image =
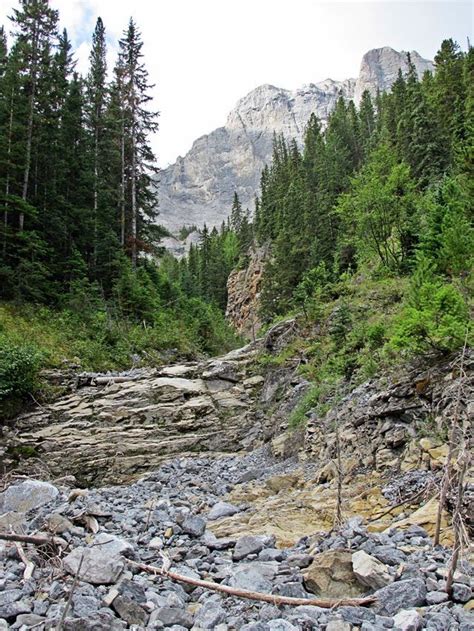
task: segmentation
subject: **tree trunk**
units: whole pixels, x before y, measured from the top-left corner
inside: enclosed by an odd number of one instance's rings
[[[131,183],[131,237],[132,241],[131,246],[131,257],[132,267],[136,269],[137,263],[137,180],[137,167],[136,144],[136,102],[134,81],[135,81],[134,73],[132,72],[131,77],[132,95],[131,93],[132,105],[132,109],[131,113],[132,117],[131,136],[131,154],[132,152],[131,175],[132,180]]]
[[[8,199],[10,192],[10,163],[12,139],[13,117],[14,87],[12,87],[10,103],[8,134],[7,155],[7,162],[6,166],[7,170],[6,176],[5,191],[4,223],[4,234],[2,251],[4,259],[6,255],[7,240],[8,220],[8,211],[9,203]]]
[[[124,114],[122,111],[121,147],[121,166],[120,205],[120,214],[121,236],[121,245],[124,249],[125,245],[125,133]]]
[[[34,108],[35,102],[37,78],[38,33],[38,25],[35,20],[33,30],[32,61],[30,74],[31,84],[31,90],[29,98],[26,147],[25,166],[23,179],[22,196],[22,201],[27,202],[29,180],[31,161],[31,155],[33,131]],[[19,218],[19,231],[22,232],[24,228],[24,213],[22,209]]]
[[[93,205],[93,265],[95,269],[97,258],[97,226],[98,204],[98,159],[99,133],[97,119],[96,120],[94,135],[94,185],[93,198],[94,196]],[[96,117],[98,116],[96,111]]]

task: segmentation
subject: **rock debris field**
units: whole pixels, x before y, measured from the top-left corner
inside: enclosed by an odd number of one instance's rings
[[[318,629],[336,631],[397,629],[407,631],[420,629],[469,631],[474,628],[472,590],[472,569],[463,561],[456,571],[451,601],[444,588],[452,550],[434,546],[421,526],[381,533],[368,533],[360,518],[353,517],[331,533],[315,533],[300,540],[291,548],[278,549],[273,536],[251,534],[220,538],[212,532],[221,519],[250,509],[246,504],[234,505],[226,501],[227,494],[238,485],[292,471],[297,464],[291,460],[276,463],[263,448],[243,456],[177,458],[132,485],[73,491],[64,480],[54,484],[17,477],[0,495],[0,529],[31,534],[56,534],[56,548],[0,540],[0,629],[20,629],[86,631],[138,629],[200,630],[286,631]],[[163,559],[173,573],[245,590],[302,599],[329,598],[336,599],[375,596],[376,601],[368,606],[339,606],[328,609],[309,605],[288,606],[250,600],[179,582],[141,570],[130,561],[162,567]]]

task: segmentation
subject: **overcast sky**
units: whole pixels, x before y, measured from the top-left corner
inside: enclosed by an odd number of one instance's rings
[[[465,48],[467,38],[473,39],[473,4],[454,0],[417,2],[378,0],[367,2],[354,1],[278,0],[51,0],[51,5],[60,10],[61,24],[67,28],[77,50],[78,66],[81,71],[86,71],[90,37],[97,17],[103,17],[110,44],[110,65],[114,62],[116,43],[132,14],[142,32],[146,63],[155,86],[156,109],[160,110],[160,130],[153,142],[160,166],[165,166],[187,152],[196,138],[224,124],[228,113],[238,99],[263,82],[290,89],[330,77],[339,80],[357,76],[361,57],[369,49],[388,45],[398,50],[417,50],[423,57],[432,58],[444,38],[452,37]],[[16,0],[0,0],[0,22],[6,23]]]

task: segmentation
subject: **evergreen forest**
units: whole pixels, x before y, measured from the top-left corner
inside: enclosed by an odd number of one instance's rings
[[[256,247],[269,251],[261,286],[260,317],[265,325],[298,313],[313,331],[303,347],[308,376],[366,379],[381,366],[413,355],[451,352],[469,342],[473,275],[474,50],[463,51],[452,39],[443,41],[435,58],[435,72],[419,77],[408,58],[408,73],[400,73],[390,93],[364,94],[359,106],[340,98],[325,127],[313,114],[308,122],[303,145],[275,135],[272,161],[264,169],[254,209],[244,209],[236,193],[229,217],[219,229],[203,227],[200,243],[179,261],[159,247],[165,231],[160,228],[156,160],[149,139],[159,128],[138,25],[131,19],[124,29],[115,66],[108,69],[106,28],[99,17],[94,31],[87,75],[79,75],[67,32],[58,30],[59,15],[46,0],[22,1],[0,35],[0,399],[31,392],[39,367],[59,367],[66,359],[87,369],[102,370],[158,363],[173,357],[220,353],[242,342],[225,321],[228,276],[234,268],[245,268]]]

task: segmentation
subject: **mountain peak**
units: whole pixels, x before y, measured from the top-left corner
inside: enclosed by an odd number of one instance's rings
[[[400,67],[404,73],[408,70],[407,52],[399,52],[388,46],[368,51],[362,59],[358,78],[338,81],[329,78],[317,83],[309,83],[293,91],[269,84],[260,85],[241,98],[228,116],[225,126],[197,139],[188,153],[161,172],[160,203],[159,222],[172,232],[177,232],[182,225],[217,226],[229,215],[234,192],[237,192],[244,207],[252,208],[254,196],[258,192],[261,172],[265,164],[271,160],[274,133],[283,134],[287,139],[294,138],[302,146],[305,128],[311,114],[315,113],[324,125],[340,96],[358,103],[365,88],[375,96],[377,90],[388,91],[396,78]],[[432,62],[421,57],[415,50],[410,55],[419,75],[434,68]]]

